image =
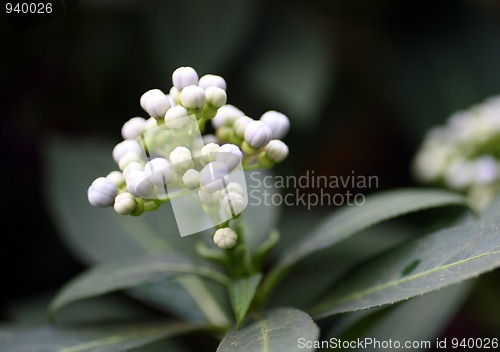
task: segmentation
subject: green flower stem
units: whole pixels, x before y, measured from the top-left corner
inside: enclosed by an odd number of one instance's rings
[[[256,309],[261,309],[264,307],[269,296],[273,290],[277,285],[290,271],[292,267],[280,266],[276,266],[266,275],[259,288],[256,294],[254,302]]]

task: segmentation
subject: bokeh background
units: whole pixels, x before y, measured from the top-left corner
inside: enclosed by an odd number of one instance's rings
[[[302,175],[309,169],[324,175],[348,175],[352,173],[379,176],[379,190],[416,185],[410,173],[411,160],[427,129],[446,120],[451,113],[500,93],[500,3],[494,0],[397,1],[325,0],[302,1],[268,0],[224,0],[146,1],[82,0],[60,17],[32,27],[13,30],[6,15],[1,13],[1,112],[2,188],[0,256],[2,319],[8,319],[7,308],[17,300],[55,289],[83,267],[65,247],[59,237],[56,217],[49,213],[44,185],[43,147],[55,134],[75,138],[98,136],[116,142],[120,141],[120,127],[130,117],[143,115],[138,99],[147,89],[158,88],[167,91],[171,84],[171,71],[180,66],[193,66],[200,74],[211,73],[222,75],[228,83],[228,100],[254,118],[271,109],[280,110],[291,118],[292,128],[286,140],[292,150],[289,159],[275,169],[277,174]],[[443,334],[455,334],[468,330],[467,336],[485,336],[500,325],[491,316],[491,306],[480,304],[498,288],[498,273],[485,275],[483,290],[478,288]],[[332,210],[318,207],[313,213],[300,208],[284,210],[282,223],[290,216],[309,219]]]

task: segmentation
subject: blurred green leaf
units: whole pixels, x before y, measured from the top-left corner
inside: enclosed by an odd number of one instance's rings
[[[441,334],[449,322],[461,307],[471,290],[472,284],[468,282],[453,286],[399,303],[393,307],[373,311],[371,310],[355,312],[347,315],[327,336],[340,338],[342,340],[350,340],[370,338],[382,341],[430,341]],[[365,346],[364,351],[376,351],[372,346]],[[422,351],[424,346],[420,349],[404,349],[410,351]]]
[[[262,278],[262,274],[256,274],[247,278],[243,278],[235,280],[231,282],[228,289],[231,302],[236,318],[237,326],[239,326],[245,317],[247,312],[254,297],[258,286]]]
[[[331,53],[331,46],[317,19],[312,16],[305,11],[300,12],[287,5],[275,12],[271,11],[262,24],[262,34],[253,51],[255,53],[246,70],[245,79],[252,89],[253,93],[259,101],[285,113],[291,118],[294,128],[304,130],[313,128],[326,104],[332,84],[333,68],[333,59]]]
[[[203,276],[225,285],[229,284],[229,278],[222,273],[206,265],[206,263],[198,263],[177,254],[172,253],[168,254],[159,254],[151,256],[144,256],[136,258],[124,259],[108,262],[98,265],[83,273],[71,280],[58,294],[52,302],[49,308],[49,314],[52,315],[58,310],[67,305],[80,300],[97,296],[115,291],[138,286],[148,283],[166,280],[177,275],[190,274]]]
[[[257,2],[249,0],[220,0],[216,2],[209,2],[202,0],[185,0],[174,2],[157,2],[148,15],[143,17],[146,30],[145,37],[149,45],[149,56],[153,60],[153,64],[161,70],[160,72],[166,76],[169,69],[164,66],[168,64],[172,70],[181,66],[193,66],[200,74],[215,73],[231,65],[239,51],[246,48],[247,40],[256,26]]]
[[[397,189],[368,196],[364,205],[355,207],[344,207],[327,218],[310,234],[306,236],[296,245],[289,249],[282,252],[277,264],[271,271],[264,281],[260,299],[264,299],[293,265],[314,253],[319,252],[369,227],[398,216],[429,208],[450,205],[467,205],[466,199],[459,194],[441,190],[421,189]]]
[[[315,340],[319,337],[319,329],[309,316],[305,313],[299,310],[291,308],[280,308],[267,313],[262,318],[258,318],[255,322],[240,330],[234,330],[227,333],[218,347],[217,352],[234,352],[235,350],[249,352],[267,352],[300,351],[311,351],[315,349],[303,349],[298,347],[298,340],[303,337],[306,341]]]
[[[46,352],[80,352],[85,351],[118,352],[141,346],[165,338],[187,333],[200,328],[179,323],[142,321],[138,324],[105,324],[81,327],[59,328],[46,326],[36,327],[26,327],[6,326],[0,327],[0,351],[25,352],[29,351]]]
[[[313,315],[320,318],[344,312],[355,311],[385,304],[392,303],[427,293],[465,280],[494,269],[500,265],[500,217],[469,223],[465,225],[439,231],[417,239],[394,249],[381,256],[371,260],[346,275],[324,300],[312,308]]]
[[[114,145],[101,140],[89,139],[69,139],[55,137],[47,142],[44,149],[45,165],[45,197],[55,223],[59,228],[62,238],[66,244],[79,259],[88,264],[150,253],[159,253],[171,250],[189,256],[195,255],[194,245],[200,235],[180,237],[172,210],[168,203],[157,210],[143,214],[139,217],[120,216],[111,209],[97,209],[89,206],[86,195],[87,188],[94,179],[116,169],[111,154]],[[159,309],[174,313],[185,319],[200,321],[206,318],[206,314],[210,312],[214,323],[225,324],[229,322],[228,318],[229,314],[220,302],[225,292],[225,288],[212,286],[208,290],[206,283],[198,278],[183,278],[148,286],[143,293],[140,288],[134,289],[134,296],[153,304]],[[182,305],[177,304],[182,301]]]

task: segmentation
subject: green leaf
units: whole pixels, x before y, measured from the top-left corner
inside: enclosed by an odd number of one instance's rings
[[[342,340],[350,340],[370,338],[387,342],[390,338],[394,341],[431,341],[442,333],[450,321],[462,306],[472,287],[469,283],[456,285],[399,303],[392,307],[387,307],[356,312],[344,315],[342,320],[336,324],[333,330],[326,337],[336,337]],[[375,351],[375,349],[366,347],[363,351]],[[412,352],[418,349],[407,349]]]
[[[113,147],[111,143],[100,140],[54,137],[44,145],[45,197],[49,208],[62,239],[72,252],[84,263],[92,264],[115,259],[152,253],[159,253],[171,250],[189,256],[195,256],[194,246],[200,235],[180,237],[173,212],[169,204],[164,204],[157,210],[143,214],[139,217],[120,216],[111,209],[97,209],[89,206],[86,195],[87,188],[95,178],[104,175],[117,168],[111,156]],[[220,297],[224,297],[225,287],[216,287],[206,288],[207,284],[200,278],[182,278],[147,286],[133,290],[133,295],[164,311],[175,314],[190,321],[199,321],[207,319],[219,325],[229,323],[229,313],[224,310]],[[213,316],[206,316],[210,312]]]
[[[0,328],[0,351],[25,352],[29,351],[44,352],[86,352],[90,351],[109,352],[118,352],[141,346],[165,338],[198,330],[198,327],[180,323],[142,321],[138,324],[104,324],[81,327],[57,328],[52,326],[30,327],[5,326]]]
[[[186,274],[200,275],[211,279],[224,285],[229,284],[229,279],[222,273],[206,265],[205,263],[199,264],[177,254],[159,254],[151,256],[146,256],[124,260],[124,259],[98,265],[71,280],[54,299],[50,306],[49,311],[51,316],[58,310],[71,303],[84,299],[97,296],[119,290],[138,286],[149,283],[165,280],[177,275]]]
[[[400,189],[380,193],[368,196],[364,205],[360,206],[344,207],[330,216],[311,233],[303,238],[298,244],[287,250],[283,251],[277,264],[263,282],[263,287],[259,300],[264,300],[274,287],[293,265],[314,253],[321,251],[361,231],[386,220],[409,213],[429,208],[450,205],[466,205],[467,201],[464,197],[458,194],[446,191],[426,189]]]
[[[236,318],[237,326],[239,326],[245,317],[247,312],[254,297],[258,286],[263,276],[259,273],[251,276],[247,278],[238,279],[231,282],[228,289],[231,302]]]
[[[310,234],[304,237],[300,243],[289,251],[284,253],[283,265],[289,266],[308,256],[331,246],[371,226],[395,217],[429,208],[451,205],[467,205],[467,200],[459,194],[446,191],[423,189],[401,189],[378,193],[367,197],[364,205],[360,206],[346,207],[338,211],[328,218]]]
[[[415,240],[396,248],[377,258],[371,260],[346,275],[324,300],[312,309],[313,315],[320,318],[343,312],[355,311],[385,304],[396,302],[427,293],[476,276],[500,266],[500,216],[436,232]]]
[[[307,341],[316,340],[319,335],[319,329],[309,316],[305,313],[299,310],[291,308],[280,308],[267,313],[255,322],[240,330],[234,330],[227,333],[218,347],[217,352],[234,352],[235,350],[249,352],[273,352],[312,351],[315,349],[299,348],[299,342],[302,337]]]

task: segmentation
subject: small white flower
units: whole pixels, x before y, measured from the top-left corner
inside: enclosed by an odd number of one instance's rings
[[[270,159],[275,162],[279,162],[283,161],[287,157],[289,153],[289,149],[287,145],[283,142],[280,140],[276,139],[272,140],[267,144],[265,148],[266,154],[269,158]]]
[[[147,131],[152,129],[158,126],[158,123],[156,119],[157,118],[151,117],[148,119],[147,119],[144,125],[144,131]]]
[[[206,162],[214,161],[216,157],[218,150],[219,152],[220,146],[217,144],[213,143],[209,143],[207,144],[201,148],[201,156],[203,161]]]
[[[251,147],[255,148],[259,148],[263,147],[268,144],[272,137],[272,131],[267,125],[260,121],[251,121],[246,127],[244,135],[244,139]]]
[[[289,130],[290,126],[290,122],[287,116],[279,112],[271,110],[265,113],[261,116],[260,120],[264,123],[271,129],[272,133],[274,139],[278,139],[282,138],[286,135]]]
[[[117,187],[124,183],[125,181],[125,179],[123,173],[119,171],[112,171],[105,177],[110,181]]]
[[[118,164],[121,158],[128,152],[133,152],[139,155],[141,155],[142,151],[142,148],[139,143],[135,140],[124,140],[116,145],[113,150],[113,157],[114,161]]]
[[[168,109],[171,107],[171,102],[168,96],[164,94],[161,90],[153,89],[143,94],[140,101],[141,107],[152,117],[159,118],[163,118]]]
[[[123,170],[123,175],[125,179],[126,179],[131,172],[138,171],[144,171],[144,166],[142,163],[138,162],[130,162]]]
[[[190,150],[187,148],[182,146],[178,146],[170,153],[169,158],[171,163],[175,166],[181,169],[185,169],[193,167],[194,163],[192,159],[192,155]]]
[[[227,96],[226,91],[218,87],[210,87],[205,90],[206,103],[211,106],[215,108],[219,108],[226,104],[227,98]]]
[[[144,175],[148,181],[155,185],[163,185],[169,181],[172,172],[170,163],[167,159],[160,157],[149,160],[146,164],[144,168]]]
[[[139,197],[147,197],[154,198],[153,191],[154,193],[154,188],[152,183],[146,176],[144,171],[137,170],[127,174],[126,179],[126,183],[128,191],[133,195]]]
[[[166,126],[172,129],[179,129],[183,127],[188,121],[188,113],[186,109],[184,107],[180,106],[177,106],[170,108],[167,112],[165,116],[165,122]]]
[[[223,192],[232,193],[236,193],[244,197],[245,193],[245,189],[238,183],[236,182],[232,182],[227,185],[227,186],[223,191]]]
[[[129,151],[119,160],[118,164],[119,168],[123,171],[130,163],[135,162],[142,163],[143,161],[140,155],[133,151]]]
[[[125,122],[121,130],[121,133],[124,139],[134,139],[141,135],[145,130],[144,126],[145,126],[146,121],[144,118],[140,117],[135,117]]]
[[[169,96],[171,104],[172,107],[180,104],[180,92],[177,88],[173,87],[170,88],[168,97]]]
[[[214,242],[219,248],[224,249],[229,249],[235,246],[237,241],[238,237],[237,233],[229,227],[225,227],[225,228],[218,229],[215,233],[213,238]]]
[[[224,211],[227,216],[234,217],[239,214],[246,208],[246,204],[245,200],[243,196],[239,194],[234,192],[230,192],[223,197],[222,204]]]
[[[216,136],[212,134],[206,134],[202,136],[203,144],[204,145],[210,144],[211,143],[215,144],[219,143],[219,142]]]
[[[240,117],[244,116],[244,113],[233,105],[228,104],[220,107],[217,111],[215,117],[211,120],[212,126],[216,129],[224,125],[227,126],[232,126],[236,120]],[[244,135],[242,133],[241,137]]]
[[[498,165],[496,161],[493,157],[487,156],[477,158],[474,163],[475,175],[475,183],[482,184],[482,185],[487,184],[491,184],[495,182],[498,176]]]
[[[114,209],[116,213],[123,215],[128,215],[132,214],[137,207],[137,202],[136,204],[135,198],[131,193],[125,192],[116,196],[114,203]]]
[[[182,177],[182,182],[190,189],[194,189],[200,187],[200,172],[194,169],[188,169],[184,174]]]
[[[210,87],[217,87],[226,90],[227,88],[226,82],[223,77],[216,75],[210,74],[206,74],[200,78],[198,85],[205,90]]]
[[[87,192],[88,200],[91,205],[95,207],[104,207],[111,206],[113,203],[117,193],[117,189],[114,183],[104,177],[100,177],[93,181]]]
[[[234,131],[237,137],[243,138],[247,127],[250,123],[254,121],[253,119],[247,116],[239,116],[234,122]]]
[[[179,67],[173,72],[172,77],[173,86],[180,91],[184,88],[191,85],[198,85],[198,75],[196,71],[191,67]]]
[[[225,164],[228,170],[231,171],[235,169],[242,160],[243,154],[239,147],[233,144],[228,143],[221,146],[218,151],[216,156],[216,160]]]
[[[206,99],[205,92],[202,88],[195,85],[191,85],[186,87],[181,91],[180,98],[181,102],[183,106],[189,109],[197,109],[202,108],[205,104]]]
[[[221,162],[215,161],[211,162],[204,166],[200,172],[200,184],[203,190],[210,192],[215,192],[222,189],[229,183],[228,176],[229,172],[226,165]]]
[[[202,189],[201,188],[198,192],[198,196],[201,202],[205,205],[213,205],[218,204],[218,203],[220,199],[220,194],[218,191],[212,192]]]
[[[467,188],[471,183],[473,179],[474,173],[474,169],[470,162],[463,160],[456,160],[450,164],[446,171],[445,178],[446,183],[449,187],[453,189],[460,190]]]

